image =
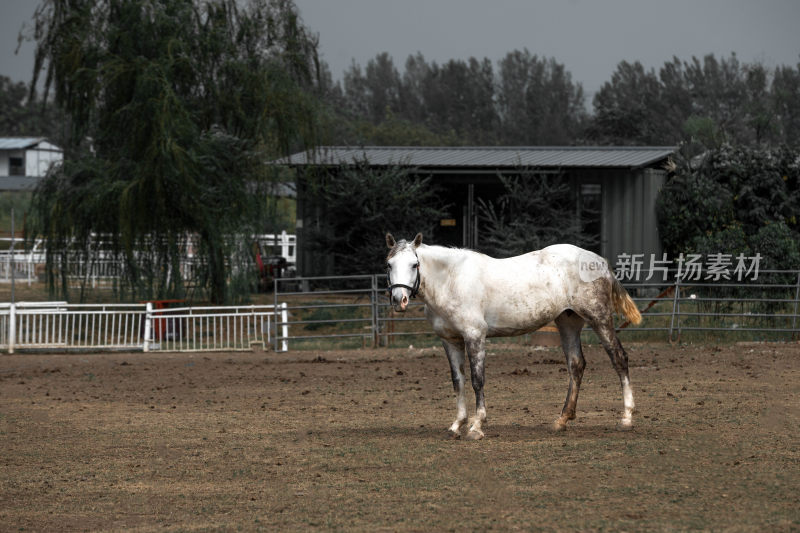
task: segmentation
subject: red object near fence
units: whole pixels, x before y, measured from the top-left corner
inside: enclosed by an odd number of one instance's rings
[[[152,320],[152,340],[172,340],[181,338],[181,329],[180,320],[176,318],[170,319],[167,313],[157,313]],[[152,300],[141,303],[151,303],[154,310],[161,310],[177,306],[174,304],[185,304],[185,300],[177,299],[165,299],[161,300]]]

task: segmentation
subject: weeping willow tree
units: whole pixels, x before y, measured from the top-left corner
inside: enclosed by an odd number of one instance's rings
[[[199,265],[193,270],[191,286],[201,288],[210,300],[221,303],[235,298],[236,277],[256,272],[249,267],[252,233],[270,229],[270,208],[264,201],[275,179],[267,161],[315,143],[317,111],[313,94],[318,65],[316,39],[303,25],[291,0],[45,0],[35,12],[33,37],[37,45],[33,86],[44,75],[45,99],[50,93],[69,118],[64,164],[51,172],[36,190],[29,219],[29,237],[43,236],[47,246],[47,276],[52,292],[66,296],[71,263],[78,259],[90,262],[100,251],[124,264],[118,288],[121,298],[185,297],[187,288],[179,267],[190,243]]]

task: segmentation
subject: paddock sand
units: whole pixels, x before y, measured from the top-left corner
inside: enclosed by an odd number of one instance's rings
[[[576,419],[562,434],[550,430],[564,399],[568,379],[560,350],[493,344],[487,362],[488,423],[483,441],[450,440],[445,430],[456,413],[448,366],[441,349],[405,349],[322,352],[178,354],[26,354],[0,357],[0,531],[233,531],[333,529],[362,531],[523,530],[648,530],[800,531],[800,344],[747,344],[708,346],[628,345],[637,411],[633,432],[615,430],[622,404],[618,380],[604,352],[595,346],[586,349],[587,366]]]

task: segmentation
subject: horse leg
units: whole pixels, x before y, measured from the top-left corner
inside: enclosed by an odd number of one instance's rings
[[[622,386],[624,411],[623,416],[619,424],[619,428],[625,430],[632,429],[633,425],[632,415],[635,407],[628,369],[628,357],[619,340],[614,329],[613,320],[609,314],[607,318],[599,320],[590,321],[590,325],[598,336],[603,346],[610,358],[613,366],[617,372]]]
[[[570,309],[560,314],[555,320],[559,333],[569,372],[569,385],[564,405],[560,416],[554,423],[554,430],[561,431],[566,429],[567,420],[573,420],[576,416],[576,406],[583,373],[586,365],[581,346],[580,333],[584,323],[584,319]]]
[[[471,380],[476,400],[476,413],[469,430],[466,438],[470,440],[478,440],[484,437],[482,426],[486,419],[486,411],[484,395],[484,384],[485,336],[482,335],[476,338],[465,340],[467,351],[469,358],[471,373]]]
[[[443,340],[442,342],[449,361],[453,386],[457,399],[457,411],[455,420],[449,428],[452,438],[459,438],[461,428],[467,421],[467,410],[465,388],[464,366],[465,362],[464,345],[463,341],[459,344]]]

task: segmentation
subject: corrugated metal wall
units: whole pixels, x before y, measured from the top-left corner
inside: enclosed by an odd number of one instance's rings
[[[655,204],[658,193],[663,185],[666,177],[666,171],[654,169],[643,169],[626,172],[603,173],[602,180],[603,193],[602,236],[602,255],[606,257],[613,266],[621,253],[629,254],[640,253],[645,254],[645,260],[649,261],[650,254],[657,254],[659,259],[662,250],[659,239],[655,211]]]

